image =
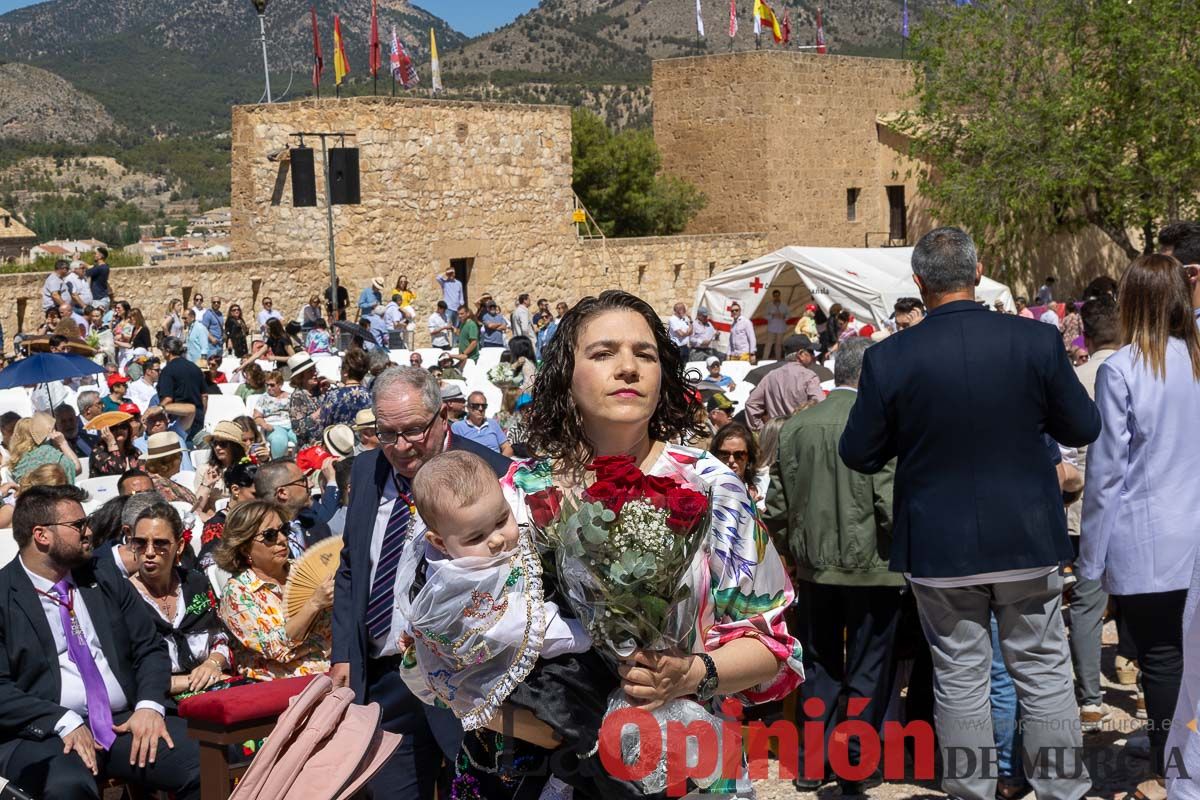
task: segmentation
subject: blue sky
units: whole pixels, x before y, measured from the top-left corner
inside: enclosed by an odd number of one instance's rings
[[[514,19],[520,14],[537,5],[537,0],[415,0],[415,4],[445,19],[458,30],[469,35],[475,35],[492,30]],[[0,0],[0,13],[32,4],[31,0]]]

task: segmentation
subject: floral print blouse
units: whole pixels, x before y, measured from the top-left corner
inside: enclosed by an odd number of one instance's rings
[[[322,397],[321,410],[321,428],[340,423],[351,425],[358,412],[371,406],[371,396],[369,391],[361,385],[352,385],[333,388]]]
[[[282,588],[271,582],[263,580],[250,568],[228,580],[224,588],[219,613],[238,646],[237,663],[242,676],[263,681],[325,673],[330,669],[331,637],[331,614],[329,609],[319,614],[303,640],[295,642],[286,635]]]
[[[315,442],[320,442],[320,437],[323,430],[319,415],[317,419],[313,419],[313,414],[321,409],[321,401],[305,389],[296,389],[289,396],[289,414],[291,419],[293,432],[296,434],[298,445],[302,448]]]

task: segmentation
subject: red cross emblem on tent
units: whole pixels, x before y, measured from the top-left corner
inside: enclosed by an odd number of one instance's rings
[[[750,284],[750,286],[753,290],[755,294],[759,293],[765,286],[762,282],[760,278],[756,276]]]

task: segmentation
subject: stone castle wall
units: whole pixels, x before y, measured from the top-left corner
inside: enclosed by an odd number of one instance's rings
[[[909,205],[916,196],[916,175],[898,152],[881,144],[876,119],[911,106],[912,79],[909,65],[897,60],[831,56],[772,50],[661,60],[653,63],[654,129],[665,170],[695,183],[708,197],[708,206],[689,224],[688,232],[711,233],[746,230],[767,230],[772,247],[792,245],[859,247],[884,245],[888,237],[888,185],[903,185]],[[860,189],[854,221],[847,220],[847,192],[851,188]],[[909,225],[910,240],[924,232]]]
[[[346,141],[360,149],[361,205],[333,207],[338,275],[353,297],[377,275],[391,288],[399,274],[407,275],[418,296],[418,311],[423,320],[440,294],[436,279],[455,259],[469,259],[468,301],[483,291],[494,293],[503,310],[511,309],[519,292],[571,303],[590,292],[621,286],[641,293],[666,314],[676,298],[690,301],[701,278],[765,253],[765,240],[753,235],[654,238],[600,242],[578,238],[572,219],[573,209],[570,112],[568,108],[370,97],[235,107],[233,115],[232,188],[232,242],[234,258],[301,258],[328,269],[325,192],[318,140],[305,139],[316,150],[318,207],[293,208],[289,166],[270,157],[299,142],[291,133],[326,131],[353,133]],[[418,344],[426,333],[418,325]]]
[[[153,335],[159,330],[170,299],[179,298],[188,302],[198,292],[205,298],[205,306],[214,295],[223,298],[225,311],[232,301],[240,304],[246,317],[252,320],[259,310],[262,297],[271,296],[277,309],[287,318],[294,316],[311,295],[322,291],[327,282],[317,261],[293,258],[284,260],[259,260],[118,268],[111,269],[110,286],[116,298],[128,300],[133,307],[140,308]],[[0,274],[0,323],[4,328],[6,352],[11,352],[12,335],[21,330],[30,331],[39,327],[45,318],[41,308],[41,288],[48,273]]]

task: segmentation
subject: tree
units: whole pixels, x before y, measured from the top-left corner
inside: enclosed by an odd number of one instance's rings
[[[914,141],[913,153],[924,161],[920,187],[937,219],[968,228],[987,251],[989,260],[1004,263],[1009,278],[1022,264],[1023,253],[1052,233],[1095,224],[1131,258],[1153,249],[1157,227],[1163,221],[1196,215],[1200,193],[1200,65],[1193,48],[1200,30],[1200,5],[1170,0],[981,0],[969,6],[930,8],[914,34],[913,51],[919,63],[915,110],[903,116],[899,124]]]
[[[184,217],[175,222],[170,230],[171,236],[178,238],[181,237],[186,236],[188,232],[188,222]]]
[[[649,130],[627,130],[614,134],[596,114],[577,107],[572,113],[573,190],[607,237],[666,235],[678,233],[706,203],[704,195],[692,185],[676,177],[659,174],[662,159]]]

